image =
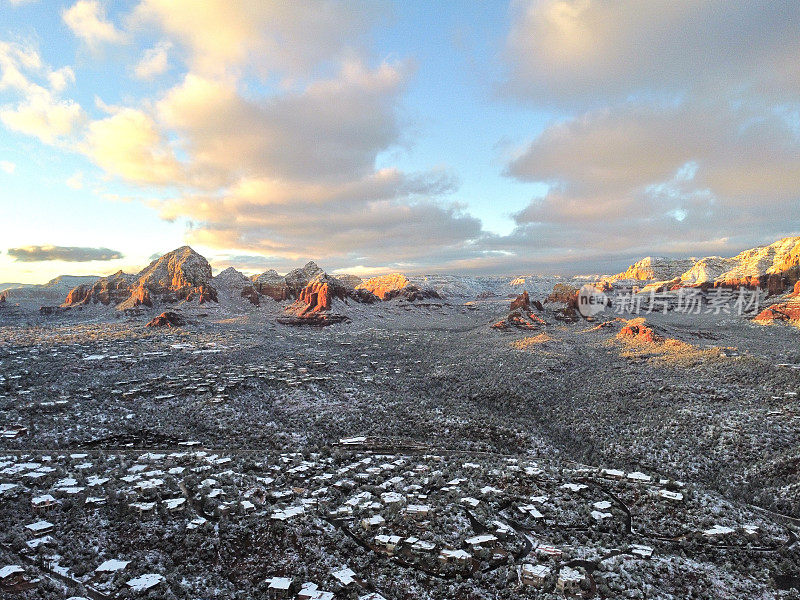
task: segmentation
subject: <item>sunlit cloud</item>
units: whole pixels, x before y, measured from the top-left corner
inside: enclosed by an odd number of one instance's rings
[[[105,44],[118,44],[126,41],[126,36],[116,28],[114,24],[107,19],[104,7],[99,0],[78,0],[75,4],[62,12],[62,18],[73,34],[84,42],[91,50],[96,51]]]

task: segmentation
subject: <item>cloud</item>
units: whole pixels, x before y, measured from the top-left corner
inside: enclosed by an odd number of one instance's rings
[[[52,261],[75,262],[108,261],[120,259],[124,257],[123,253],[105,248],[79,247],[47,246],[27,246],[8,249],[7,254],[19,262],[33,262]]]
[[[107,20],[104,7],[98,0],[78,0],[73,6],[62,12],[62,19],[74,34],[85,43],[90,50],[96,51],[105,44],[116,44],[123,43],[126,39],[125,35],[116,28],[114,24]]]
[[[146,50],[141,60],[134,69],[134,73],[137,78],[146,80],[151,79],[166,72],[169,67],[168,58],[168,54],[172,47],[172,43],[168,41],[162,41],[152,48]]]
[[[141,110],[132,108],[117,108],[109,117],[93,121],[89,125],[85,140],[80,147],[94,162],[109,173],[131,181],[145,184],[172,185],[180,183],[183,179],[183,168],[170,147],[166,137],[150,115]]]
[[[504,88],[507,93],[526,102],[562,108],[566,105],[584,107],[624,101],[632,96],[659,94],[679,98],[686,94],[723,96],[747,90],[777,99],[794,101],[800,80],[800,40],[797,23],[800,16],[800,4],[765,0],[733,0],[726,2],[723,10],[714,2],[673,2],[669,0],[652,0],[645,3],[601,2],[590,0],[529,0],[512,4],[512,24],[505,51],[509,72]]]
[[[676,255],[733,252],[793,233],[785,227],[800,220],[800,134],[797,97],[800,90],[800,8],[794,5],[763,2],[728,2],[722,11],[712,3],[652,2],[641,4],[549,1],[516,3],[506,53],[510,74],[503,90],[521,102],[540,108],[558,108],[558,117],[509,161],[504,173],[518,181],[547,184],[549,190],[514,215],[517,226],[510,236],[485,238],[482,245],[516,254],[596,264],[654,253]]]
[[[7,174],[12,175],[14,174],[17,166],[15,163],[9,161],[0,161],[0,169]]]
[[[85,115],[80,105],[68,99],[61,99],[60,94],[74,79],[74,74],[69,67],[54,70],[44,65],[38,52],[30,46],[0,41],[0,91],[9,91],[19,97],[15,104],[0,104],[0,119],[9,129],[40,138],[43,142],[53,144],[70,135],[85,119]]]
[[[156,25],[167,35],[179,41],[188,51],[190,69],[205,76],[215,76],[248,68],[265,75],[276,70],[291,76],[310,73],[322,62],[335,62],[363,37],[381,13],[386,11],[382,2],[337,2],[330,0],[299,0],[289,3],[254,0],[207,0],[200,2],[189,0],[141,0],[134,13],[133,22],[141,27]]]

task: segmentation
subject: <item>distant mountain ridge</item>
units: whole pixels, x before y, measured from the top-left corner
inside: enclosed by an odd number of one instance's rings
[[[10,301],[63,302],[64,306],[106,305],[120,309],[182,302],[217,303],[221,291],[224,302],[242,302],[257,305],[266,297],[278,302],[310,299],[315,292],[324,306],[329,306],[327,299],[360,302],[383,300],[413,301],[432,298],[454,298],[473,299],[515,297],[525,288],[534,296],[549,292],[555,283],[573,278],[541,276],[502,277],[446,275],[409,275],[394,273],[363,280],[353,275],[332,276],[312,261],[282,276],[273,269],[248,277],[233,268],[226,269],[214,278],[207,260],[188,246],[183,246],[158,258],[137,274],[115,273],[106,277],[86,276],[62,276],[42,285],[12,287],[1,292]],[[646,257],[631,265],[627,270],[601,280],[611,284],[626,282],[645,282],[648,289],[674,289],[682,287],[744,287],[765,289],[774,294],[783,293],[800,279],[800,236],[784,238],[773,243],[744,251],[732,257],[707,257],[699,259],[673,259],[655,256]],[[314,291],[307,289],[310,284],[317,284]]]
[[[668,259],[660,257],[647,257],[630,266],[626,271],[610,277],[611,281],[633,280],[637,281],[660,282],[673,288],[682,287],[700,287],[757,288],[764,289],[774,294],[783,292],[794,285],[800,278],[800,237],[786,237],[771,244],[748,249],[732,257],[711,256],[698,259]]]

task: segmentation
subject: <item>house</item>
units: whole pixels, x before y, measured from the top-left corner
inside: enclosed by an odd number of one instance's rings
[[[630,553],[636,556],[641,558],[648,559],[652,556],[653,552],[653,548],[645,545],[637,544],[631,544],[629,549]]]
[[[379,527],[385,523],[385,519],[380,515],[375,515],[368,518],[362,519],[361,523],[363,528],[366,530],[374,529]]]
[[[135,510],[137,510],[140,515],[151,512],[155,509],[155,502],[137,502],[129,504],[129,507]]]
[[[411,549],[417,552],[431,552],[436,548],[436,544],[432,542],[424,540],[419,540],[417,539],[413,542],[408,541],[413,538],[410,538],[405,541],[411,545]]]
[[[26,427],[17,425],[18,426],[11,426],[4,430],[0,430],[0,437],[7,439],[16,439],[28,435],[28,430]]]
[[[270,581],[268,588],[268,594],[270,598],[284,598],[289,596],[289,590],[292,584],[292,580],[290,578],[280,577],[273,577]]]
[[[536,549],[536,555],[545,558],[554,558],[552,559],[561,558],[562,554],[563,554],[561,550],[553,546],[547,545],[539,545]]]
[[[518,506],[518,510],[523,514],[537,520],[543,518],[543,514],[539,511],[537,507],[532,504],[526,504],[528,505]]]
[[[415,519],[422,519],[427,518],[430,512],[430,506],[426,505],[409,504],[405,509],[405,514],[408,518]]]
[[[26,529],[38,535],[44,535],[52,532],[54,528],[54,525],[47,521],[41,520],[31,524],[26,525]]]
[[[297,600],[333,600],[334,596],[333,592],[320,590],[314,582],[307,582],[302,585],[300,592],[296,595]]]
[[[551,572],[550,568],[544,565],[536,564],[537,565],[525,563],[518,568],[518,577],[521,584],[539,588],[543,588]]]
[[[24,569],[18,565],[8,565],[0,568],[0,586],[9,588],[20,584],[25,581]]]
[[[184,510],[186,502],[186,499],[183,497],[176,498],[163,500],[163,503],[168,511],[172,513],[180,512]]]
[[[126,561],[114,559],[110,559],[105,561],[95,569],[95,572],[100,573],[108,573],[117,572],[125,569],[130,562],[131,561]]]
[[[445,564],[455,564],[461,566],[469,564],[472,559],[472,555],[468,552],[462,549],[455,550],[449,549],[441,549],[439,556],[439,561]]]
[[[497,543],[498,539],[495,535],[489,534],[483,534],[474,536],[465,540],[466,544],[474,549],[493,546]]]
[[[575,595],[580,593],[581,585],[585,581],[585,576],[579,571],[565,565],[559,572],[556,584],[556,589],[562,592],[566,595]]]
[[[578,483],[567,483],[560,485],[561,489],[562,489],[574,492],[579,493],[584,490],[588,487],[587,485]]]
[[[39,513],[43,512],[47,512],[57,504],[57,500],[53,496],[49,494],[44,495],[32,498],[31,502],[31,506],[34,512]]]
[[[348,587],[356,583],[355,574],[356,573],[349,568],[345,567],[339,570],[331,572],[331,576],[343,587]]]
[[[625,472],[620,470],[614,469],[605,469],[605,468],[601,470],[601,474],[604,478],[608,479],[617,480],[622,480],[625,476]]]
[[[703,535],[708,538],[714,539],[728,535],[734,533],[735,529],[725,526],[715,525],[708,530],[703,531]]]
[[[382,534],[376,536],[374,541],[376,546],[383,549],[390,554],[393,554],[402,541],[402,537],[395,535],[390,535]]]
[[[660,490],[658,495],[662,498],[668,500],[675,502],[683,502],[683,494],[680,492],[676,492],[668,490],[664,490]]]
[[[165,578],[159,574],[144,574],[128,581],[125,584],[135,592],[141,592],[146,591],[164,582]]]

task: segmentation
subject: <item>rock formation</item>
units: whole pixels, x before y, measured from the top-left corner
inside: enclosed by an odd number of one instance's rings
[[[169,311],[165,311],[147,323],[146,327],[165,327],[169,328],[178,327],[185,325],[184,319],[177,313]]]
[[[342,275],[337,275],[337,279],[343,283],[346,286],[350,288],[356,289],[363,281],[361,277],[351,274],[340,274]]]
[[[117,273],[99,279],[92,284],[81,284],[71,290],[67,296],[63,306],[99,304],[116,306],[128,298],[131,294],[132,289],[131,285],[137,276],[118,271]]]
[[[244,299],[248,302],[256,306],[260,305],[260,297],[252,281],[239,271],[232,267],[228,267],[213,278],[212,285],[217,292],[218,300],[221,296],[226,300],[233,301]]]
[[[156,303],[173,303],[181,301],[196,301],[201,304],[218,300],[216,289],[211,285],[212,277],[212,270],[207,260],[188,246],[184,246],[166,254],[155,260],[138,274],[132,285],[131,295],[117,307],[123,309],[141,305],[152,306]]]
[[[513,328],[527,330],[534,330],[546,325],[546,322],[532,312],[529,296],[527,290],[513,299],[510,305],[509,315],[505,318],[491,325],[492,329],[507,330]]]
[[[335,287],[330,280],[331,278],[323,273],[302,289],[297,300],[285,309],[285,316],[278,319],[278,321],[285,324],[323,326],[347,320],[346,316],[331,313],[333,300],[341,291],[334,292]]]
[[[629,320],[616,336],[621,339],[635,340],[650,343],[659,343],[664,341],[664,337],[660,335],[647,323],[645,319],[640,317]]]
[[[758,288],[766,290],[771,294],[783,293],[787,286],[793,286],[800,278],[800,237],[788,237],[768,245],[747,250],[731,258],[715,257],[707,257],[700,260],[690,269],[681,275],[681,285],[685,286],[745,288],[753,289]]]
[[[680,276],[695,264],[695,259],[672,259],[664,257],[650,257],[648,256],[631,265],[627,270],[612,277],[611,280],[633,280],[650,281],[655,280],[660,281],[673,279]]]
[[[530,301],[528,293],[526,289],[522,294],[517,296],[510,304],[510,311],[520,308],[524,310],[530,311],[531,309]]]
[[[357,286],[357,289],[364,289],[369,291],[382,300],[389,299],[396,296],[400,290],[409,285],[409,281],[402,273],[392,273],[392,274],[375,277],[369,279]]]
[[[298,299],[303,290],[313,279],[319,275],[323,275],[326,273],[313,261],[309,261],[304,267],[290,271],[284,278],[287,288],[288,297]]]
[[[261,274],[251,277],[254,289],[258,294],[269,297],[276,301],[281,301],[286,300],[289,296],[288,286],[285,277],[281,276],[273,268]]]

